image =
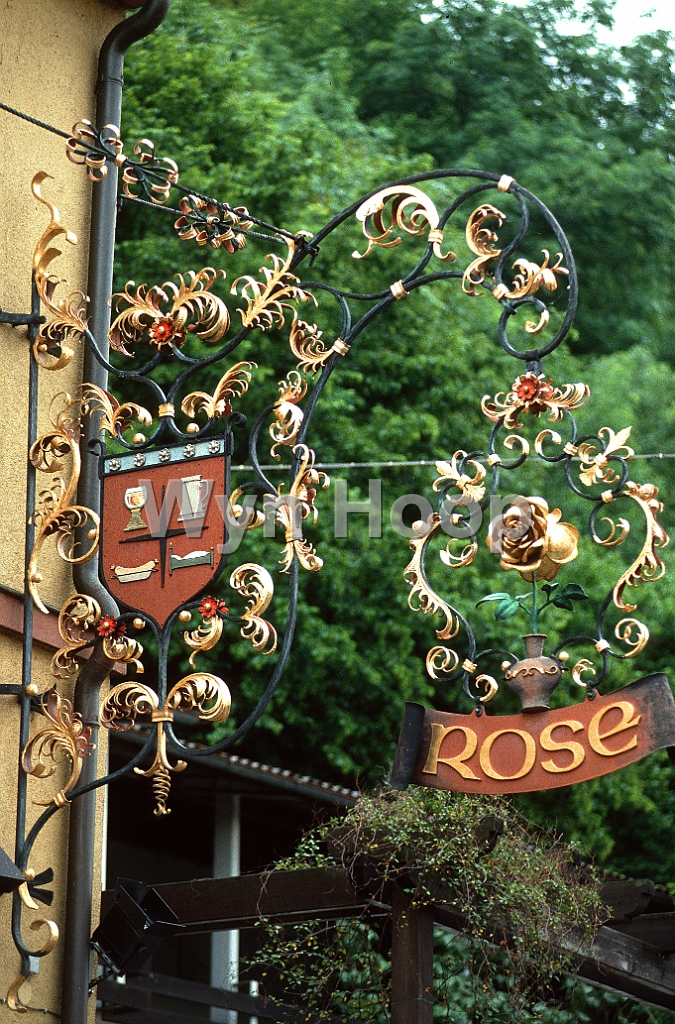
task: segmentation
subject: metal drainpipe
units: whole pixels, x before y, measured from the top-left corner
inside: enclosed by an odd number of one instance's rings
[[[87,1024],[89,1000],[88,987],[91,975],[90,939],[92,924],[92,899],[95,846],[96,791],[75,799],[70,810],[66,919],[65,923],[62,1004],[62,1024]],[[107,336],[110,323],[109,300],[112,288],[118,169],[109,164],[107,177],[93,188],[90,239],[88,281],[90,328],[104,356],[108,354]],[[130,45],[152,33],[161,23],[169,10],[170,0],[146,0],[142,9],[116,26],[109,34],[100,51],[97,90],[97,125],[121,123],[124,56]],[[92,726],[92,739],[96,738],[98,726],[98,706],[100,689],[113,664],[96,648],[79,673],[74,692],[74,709],[81,714],[84,723]],[[83,456],[78,495],[78,503],[99,512],[100,502],[97,458],[87,455],[87,444],[97,436],[90,417],[83,426],[82,446]],[[99,582],[96,561],[74,566],[74,580],[78,591],[96,598],[105,614],[117,614],[117,606]],[[107,389],[107,374],[86,346],[84,351],[83,380]],[[83,760],[80,782],[84,784],[96,778],[96,756]]]

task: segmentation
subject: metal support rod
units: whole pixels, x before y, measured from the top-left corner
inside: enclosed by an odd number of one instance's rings
[[[92,791],[75,800],[71,809],[69,841],[67,905],[65,928],[62,1021],[66,1024],[86,1024],[88,1017],[88,985],[90,978],[89,944],[91,932],[92,897],[95,836],[96,793]],[[112,288],[117,196],[117,168],[109,164],[107,177],[93,188],[88,280],[90,327],[102,351],[108,353],[107,337],[110,319],[109,300]],[[121,119],[124,56],[129,47],[155,30],[166,16],[171,0],[147,0],[141,10],[116,26],[104,41],[99,58],[97,124],[113,123],[119,126]],[[81,714],[84,722],[97,726],[100,688],[110,669],[110,661],[95,650],[80,672],[74,696],[74,709]],[[96,457],[88,457],[87,446],[96,436],[91,419],[87,417],[82,436],[83,459],[78,494],[80,503],[98,513],[100,509],[100,490]],[[75,567],[74,578],[78,590],[96,598],[105,613],[117,614],[116,604],[99,583],[95,560]],[[107,375],[87,346],[84,353],[83,380],[107,388]],[[92,781],[96,773],[96,757],[84,760],[81,782]]]
[[[413,907],[411,897],[396,883],[393,887],[392,908],[392,965],[391,1024],[433,1024],[433,907]]]
[[[92,927],[93,879],[95,852],[96,790],[73,801],[69,831],[67,887],[68,897],[64,954],[65,961],[64,970],[62,1020],[71,1024],[86,1024],[88,1005],[88,986],[91,975],[90,939]],[[97,646],[80,670],[75,688],[74,703],[82,717],[84,725],[92,727],[91,740],[96,743],[98,732],[98,707],[100,688],[114,663],[105,656],[101,647]],[[95,752],[83,760],[79,783],[84,785],[95,780],[97,773],[97,757]]]
[[[22,765],[22,754],[30,735],[31,696],[27,689],[32,680],[33,648],[33,602],[29,587],[29,572],[35,534],[35,525],[33,519],[36,501],[36,469],[31,463],[28,454],[37,437],[38,397],[38,365],[33,356],[33,345],[37,337],[40,308],[40,299],[33,276],[31,283],[31,317],[28,328],[29,383],[28,388],[27,431],[26,522],[25,530],[22,659],[22,672],[20,697],[19,762],[18,766],[15,847],[15,859],[18,863],[25,836],[27,800],[27,777]],[[21,933],[21,904],[19,895],[16,891],[13,896],[12,917],[12,929],[15,943],[22,946]],[[25,948],[22,954],[22,974],[26,971],[27,966]]]

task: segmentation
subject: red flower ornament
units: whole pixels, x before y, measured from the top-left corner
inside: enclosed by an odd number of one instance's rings
[[[165,317],[157,320],[151,325],[148,331],[150,341],[160,349],[170,347],[172,344],[180,348],[185,340],[185,330],[177,327],[173,319]]]
[[[228,610],[226,603],[213,597],[208,596],[201,600],[199,608],[199,612],[206,621],[212,619],[219,614],[226,614]]]
[[[97,634],[102,637],[116,639],[121,638],[126,633],[126,624],[113,616],[109,615],[105,615],[98,622],[96,628]]]

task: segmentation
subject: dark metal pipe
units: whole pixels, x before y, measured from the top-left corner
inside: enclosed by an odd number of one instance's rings
[[[75,800],[70,810],[66,920],[64,942],[64,968],[62,998],[62,1021],[66,1024],[87,1024],[90,980],[90,946],[95,838],[96,792],[92,791]],[[107,338],[110,321],[109,299],[112,290],[118,168],[108,163],[108,174],[102,182],[93,186],[88,279],[90,328],[102,353],[108,354]],[[133,43],[147,36],[159,26],[168,12],[170,0],[147,0],[140,11],[119,24],[109,33],[100,52],[97,91],[97,125],[121,123],[124,56]],[[98,708],[100,687],[114,664],[97,648],[81,669],[75,686],[74,707],[95,738],[98,728]],[[98,513],[101,509],[97,459],[88,453],[88,443],[97,437],[91,418],[86,418],[82,439],[83,457],[78,493],[79,503]],[[99,582],[96,561],[74,566],[74,582],[79,591],[95,598],[106,614],[117,614],[117,606]],[[83,380],[107,389],[107,375],[87,346],[84,353]],[[96,778],[97,758],[93,755],[83,761],[81,780],[83,784]]]

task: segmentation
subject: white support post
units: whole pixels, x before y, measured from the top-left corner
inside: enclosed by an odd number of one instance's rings
[[[215,807],[214,845],[212,874],[214,878],[238,876],[240,872],[240,795],[217,793]],[[228,990],[237,990],[239,978],[239,930],[232,930],[211,933],[211,985]],[[216,1007],[211,1007],[211,1021],[227,1024],[237,1024],[237,1012]]]

